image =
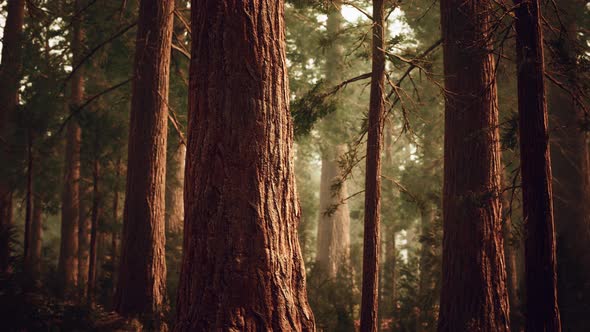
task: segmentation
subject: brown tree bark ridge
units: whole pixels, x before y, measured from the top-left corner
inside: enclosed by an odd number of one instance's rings
[[[162,318],[165,310],[166,276],[165,253],[165,183],[168,109],[169,71],[173,21],[174,0],[140,1],[139,20],[136,41],[135,63],[129,137],[127,181],[124,211],[124,220],[120,264],[115,300],[115,311],[124,316],[138,316],[146,324],[152,328],[164,328]]]
[[[305,272],[297,235],[300,212],[294,181],[293,152],[293,127],[290,117],[285,43],[284,2],[252,0],[241,1],[193,0],[191,6],[193,41],[190,83],[188,139],[185,187],[185,206],[184,253],[178,294],[176,331],[315,331],[314,320],[306,297]]]
[[[500,190],[501,167],[498,122],[498,109],[495,76],[495,61],[492,53],[493,45],[489,34],[492,17],[491,0],[441,0],[441,16],[443,40],[445,85],[446,92],[445,119],[443,211],[444,219],[442,288],[438,332],[473,331],[509,331],[509,313],[502,233]]]
[[[360,327],[362,332],[378,331],[378,300],[379,288],[378,284],[379,274],[380,236],[381,165],[381,155],[385,109],[384,100],[385,79],[384,0],[373,0],[373,27],[372,50],[372,71],[368,131],[366,166],[365,199],[365,213],[364,224],[362,290]]]
[[[556,244],[553,214],[551,161],[549,148],[547,104],[545,96],[543,38],[539,0],[515,0],[517,61],[520,152],[525,228],[526,327],[526,331],[561,331],[560,316],[557,301]]]

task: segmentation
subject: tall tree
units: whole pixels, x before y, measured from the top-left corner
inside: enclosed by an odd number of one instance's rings
[[[170,184],[167,186],[170,206],[169,209],[169,215],[167,225],[167,232],[173,234],[181,234],[182,232],[184,220],[184,192],[183,188],[184,184],[186,152],[186,147],[184,143],[178,145],[173,157],[175,166],[173,178],[175,183]]]
[[[590,253],[587,249],[590,238],[590,175],[590,164],[588,140],[588,132],[584,129],[587,125],[587,111],[582,100],[581,86],[585,83],[580,59],[586,52],[583,46],[587,42],[579,39],[581,28],[579,24],[581,18],[588,14],[584,1],[565,0],[559,2],[559,12],[548,12],[547,17],[554,28],[546,30],[546,37],[549,41],[551,57],[548,64],[550,75],[559,84],[549,84],[549,108],[551,128],[550,133],[553,179],[555,224],[557,235],[558,288],[560,312],[564,331],[576,331],[586,329],[590,310]]]
[[[373,0],[372,54],[372,68],[370,102],[368,125],[368,132],[366,164],[365,199],[365,208],[363,254],[361,314],[361,331],[367,332],[378,330],[378,289],[380,244],[380,218],[381,184],[381,154],[385,108],[384,99],[385,77],[385,36],[384,0]]]
[[[286,65],[284,21],[284,2],[253,0],[239,1],[193,0],[191,6],[193,40],[190,78],[188,139],[185,187],[185,219],[183,260],[178,294],[176,331],[237,330],[314,331],[313,315],[307,301],[304,269],[297,234],[300,213],[294,180],[292,140],[293,128],[289,113],[289,96]]]
[[[165,249],[165,184],[168,108],[169,73],[174,5],[174,0],[140,1],[135,57],[133,91],[129,135],[127,176],[121,256],[117,287],[115,295],[115,310],[123,316],[144,316],[144,323],[158,329],[162,323],[162,316],[165,309],[166,280]]]
[[[70,297],[77,286],[78,276],[78,247],[79,243],[78,232],[80,212],[79,207],[80,156],[81,136],[81,129],[75,118],[67,123],[65,161],[62,203],[60,251],[58,265],[58,276],[60,284],[60,291],[64,297]],[[75,69],[82,59],[83,48],[82,9],[81,0],[75,0],[72,9],[72,38],[71,43],[72,55],[72,65]],[[69,109],[72,113],[82,104],[84,97],[84,84],[83,71],[81,67],[71,76],[71,92]]]
[[[443,206],[443,262],[442,285],[438,331],[509,331],[509,312],[504,261],[500,192],[501,174],[497,94],[491,30],[492,18],[491,0],[441,0],[441,18],[443,41],[446,100],[445,107],[445,136]]]
[[[22,37],[25,9],[25,0],[14,0],[8,2],[6,19],[3,33],[2,48],[2,54],[0,66],[0,140],[1,144],[0,155],[4,165],[9,165],[11,153],[9,145],[12,129],[10,125],[14,116],[18,103],[18,92],[20,84],[22,65]],[[0,175],[0,234],[3,238],[0,242],[0,273],[8,272],[10,263],[9,230],[12,224],[12,186],[8,170],[3,166]]]
[[[523,213],[525,225],[526,328],[527,331],[561,331],[560,317],[557,302],[556,247],[553,213],[552,180],[548,134],[548,120],[544,76],[545,71],[540,7],[539,0],[515,0],[517,64],[521,170],[523,197]]]

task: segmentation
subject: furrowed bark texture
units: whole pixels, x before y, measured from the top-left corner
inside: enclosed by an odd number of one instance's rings
[[[62,203],[61,230],[60,251],[58,265],[58,277],[61,295],[65,297],[72,297],[77,287],[78,275],[78,237],[79,217],[80,213],[79,208],[80,153],[81,141],[81,130],[75,118],[67,123],[65,162]],[[73,56],[73,66],[77,65],[82,57],[83,32],[81,26],[82,17],[79,11],[81,7],[79,1],[75,0],[73,10],[75,15],[72,19],[72,40],[71,45]],[[82,72],[80,68],[71,78],[71,92],[69,110],[72,111],[76,109],[82,104],[84,97],[84,81]]]
[[[4,27],[2,45],[2,55],[0,69],[0,160],[7,161],[11,156],[10,146],[5,142],[11,141],[12,131],[11,123],[18,103],[18,92],[22,67],[22,34],[25,10],[25,0],[14,0],[7,3],[7,15]],[[9,170],[3,167],[0,176],[0,229],[3,239],[0,243],[0,273],[8,272],[10,263],[10,250],[8,238],[8,232],[12,224],[12,185],[9,174]]]
[[[166,160],[169,76],[170,52],[172,35],[174,0],[162,1],[141,1],[140,6],[136,47],[132,105],[130,121],[127,180],[121,257],[115,301],[116,311],[124,316],[137,315],[147,317],[144,323],[160,325],[165,305],[166,284],[165,245],[165,182]]]
[[[523,197],[523,215],[525,222],[525,233],[526,327],[526,331],[561,331],[560,317],[557,300],[556,249],[555,231],[553,215],[552,180],[548,134],[548,118],[545,94],[543,42],[539,0],[515,0],[516,29],[518,95],[521,170]]]
[[[491,25],[491,0],[441,0],[441,11],[444,57],[445,87],[447,91],[445,110],[445,143],[443,203],[443,271],[438,331],[509,331],[509,314],[503,246],[500,191],[501,166],[498,121],[497,94],[495,78],[495,62],[492,52],[493,45],[489,33]]]
[[[171,185],[169,185],[168,195],[170,195],[169,204],[170,202],[170,211],[167,226],[167,232],[174,234],[181,234],[183,229],[184,217],[184,189],[183,191],[184,183],[185,169],[186,151],[186,147],[184,144],[180,144],[174,154],[175,163],[177,167],[175,170],[174,177],[176,181]]]
[[[193,0],[192,5],[192,25],[193,37],[190,83],[188,140],[185,189],[184,252],[178,296],[176,331],[315,331],[314,320],[306,297],[305,272],[297,235],[300,212],[294,180],[293,153],[293,127],[289,112],[289,98],[285,46],[284,5],[282,1],[238,0],[223,1],[211,0],[201,1]]]
[[[350,262],[350,220],[348,204],[345,200],[348,195],[346,183],[342,182],[338,188],[332,188],[333,185],[342,181],[342,175],[338,161],[346,152],[346,146],[342,145],[336,147],[332,153],[324,152],[322,159],[320,191],[320,216],[318,226],[318,233],[316,262],[328,278],[335,278],[340,270],[344,267],[348,266]]]
[[[379,288],[378,284],[379,274],[380,236],[381,163],[381,153],[383,136],[384,102],[385,69],[384,12],[384,0],[373,0],[373,19],[372,58],[372,72],[368,129],[366,164],[364,235],[363,246],[363,261],[360,329],[364,332],[378,331],[378,300]]]

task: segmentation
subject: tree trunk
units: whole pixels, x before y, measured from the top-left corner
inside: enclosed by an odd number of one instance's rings
[[[378,331],[378,290],[380,243],[380,207],[381,185],[381,151],[383,135],[384,115],[384,91],[385,79],[384,0],[373,0],[373,18],[372,59],[372,72],[366,161],[365,206],[363,253],[362,295],[360,325],[361,331],[365,332]]]
[[[75,118],[67,123],[64,184],[62,203],[62,216],[60,252],[58,266],[58,274],[61,295],[67,298],[72,296],[77,287],[78,275],[78,237],[79,217],[80,213],[79,208],[80,153],[81,139],[81,130]],[[73,55],[73,66],[77,65],[82,57],[83,32],[81,26],[82,17],[79,12],[80,6],[79,0],[74,1],[72,24],[73,29],[71,46]],[[71,78],[70,113],[82,104],[84,96],[84,82],[82,72],[80,68]]]
[[[345,200],[348,195],[346,183],[343,181],[339,161],[342,156],[346,153],[346,145],[338,145],[334,151],[322,153],[322,161],[320,191],[320,216],[318,226],[317,250],[316,261],[322,272],[329,278],[335,278],[341,270],[349,265],[350,261],[350,220],[348,204]]]
[[[550,42],[554,49],[551,70],[567,91],[553,83],[549,85],[550,103],[549,108],[552,126],[550,133],[553,177],[555,222],[557,234],[558,287],[560,312],[564,331],[581,331],[587,329],[588,317],[590,317],[590,252],[587,247],[590,240],[590,166],[588,159],[588,133],[582,129],[587,119],[584,108],[576,98],[581,98],[580,85],[584,84],[579,74],[579,59],[581,50],[576,49],[577,44],[581,42],[578,38],[578,29],[576,15],[585,15],[585,3],[571,0],[560,2],[560,16],[554,19],[554,25],[562,29]],[[553,37],[548,33],[547,37]]]
[[[503,233],[507,279],[507,287],[509,296],[509,300],[511,327],[512,332],[520,332],[522,323],[520,296],[520,285],[518,269],[518,261],[519,263],[517,252],[520,247],[519,239],[514,236],[515,231],[511,216],[507,210],[511,203],[510,196],[512,195],[511,191],[508,191],[503,194]]]
[[[170,184],[168,193],[170,198],[169,201],[170,205],[169,212],[169,218],[167,226],[167,232],[171,234],[181,234],[183,229],[184,219],[184,199],[183,197],[184,193],[183,186],[184,188],[184,183],[186,152],[186,147],[184,144],[180,144],[174,154],[174,161],[177,166],[173,178],[175,179],[174,183]]]
[[[148,325],[155,324],[152,328],[160,328],[165,307],[166,281],[165,248],[165,184],[168,108],[169,70],[173,20],[174,0],[169,0],[140,2],[138,30],[137,34],[132,104],[130,123],[127,181],[124,214],[124,223],[118,284],[115,296],[115,307],[117,312],[124,316],[146,315],[151,317],[143,322]]]
[[[7,15],[4,27],[2,45],[2,54],[0,68],[0,143],[0,159],[4,161],[6,166],[1,166],[0,187],[0,273],[10,272],[10,246],[9,235],[12,224],[12,185],[7,167],[11,167],[12,163],[6,161],[11,159],[12,155],[10,147],[6,142],[10,143],[13,129],[11,123],[18,104],[18,96],[22,67],[22,34],[25,10],[25,0],[13,0],[7,3]]]
[[[526,321],[526,331],[561,331],[560,317],[557,301],[556,250],[553,214],[552,179],[547,124],[547,108],[545,95],[543,41],[540,13],[540,5],[538,0],[515,0],[517,63],[521,171],[523,196],[523,215],[525,222],[525,235]]]
[[[23,253],[25,269],[29,272],[31,256],[30,255],[31,227],[33,215],[34,192],[33,185],[34,159],[33,161],[33,139],[31,130],[29,128],[27,138],[27,181],[25,213],[24,247],[24,253]]]
[[[485,0],[464,1],[460,0],[441,0],[441,14],[444,51],[444,67],[446,96],[445,113],[445,143],[443,205],[444,220],[442,285],[438,331],[509,331],[509,311],[503,248],[500,190],[501,167],[498,122],[498,111],[493,44],[489,34],[492,18],[491,1]]]
[[[43,228],[42,211],[43,211],[41,199],[35,198],[33,206],[32,222],[31,226],[29,256],[30,254],[29,264],[30,268],[29,269],[33,281],[39,282],[41,275],[41,264],[42,244]]]
[[[89,254],[88,277],[87,276],[88,283],[86,297],[90,305],[94,305],[95,300],[95,296],[97,273],[97,241],[99,230],[99,222],[101,210],[100,205],[100,194],[99,190],[100,170],[100,164],[98,159],[95,159],[93,163],[93,190],[92,211],[91,224],[90,241]]]
[[[293,127],[290,117],[285,42],[283,1],[250,0],[242,1],[193,0],[192,5],[192,29],[194,38],[190,78],[188,146],[185,198],[186,215],[183,260],[178,294],[176,331],[205,331],[220,330],[243,331],[315,331],[313,316],[307,301],[304,268],[297,235],[300,212],[294,180],[293,155]]]
[[[80,200],[79,234],[78,269],[78,285],[80,292],[80,299],[85,298],[88,290],[89,253],[91,236],[91,210],[88,203],[88,198],[91,194],[92,190],[91,186],[86,186],[83,190]]]

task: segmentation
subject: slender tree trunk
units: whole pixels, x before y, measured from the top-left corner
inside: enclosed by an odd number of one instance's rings
[[[89,207],[88,200],[92,192],[92,186],[84,186],[83,193],[80,198],[79,234],[78,267],[78,285],[80,293],[80,299],[85,298],[88,292],[89,255],[91,236],[91,208]]]
[[[368,132],[366,165],[365,202],[364,237],[363,246],[363,273],[360,328],[362,332],[378,331],[378,293],[380,234],[381,164],[381,151],[383,135],[384,115],[384,93],[385,77],[384,0],[373,0],[373,21],[372,56],[372,72]]]
[[[112,263],[113,268],[112,275],[112,281],[113,285],[117,285],[117,281],[118,251],[118,233],[116,225],[119,223],[119,212],[118,214],[119,206],[119,192],[116,186],[113,195],[113,222],[115,226],[113,229],[111,236]],[[118,158],[116,165],[116,181],[118,182],[120,177],[121,169],[121,158]],[[113,291],[115,291],[115,287],[113,287]]]
[[[505,192],[503,195],[503,232],[507,279],[507,287],[509,296],[509,300],[511,327],[512,332],[520,332],[522,323],[520,296],[520,283],[518,269],[518,261],[517,248],[520,248],[520,243],[517,243],[518,239],[514,235],[514,226],[512,221],[512,217],[507,210],[511,203],[511,192]]]
[[[583,98],[580,90],[583,85],[579,60],[581,49],[577,49],[578,45],[585,42],[578,38],[578,18],[586,13],[585,3],[573,0],[559,1],[559,18],[552,19],[553,26],[561,28],[558,34],[548,30],[546,39],[551,38],[550,44],[553,49],[550,72],[564,87],[549,84],[549,106],[552,128],[550,132],[553,178],[555,223],[557,232],[558,282],[559,304],[564,331],[581,331],[587,329],[590,315],[590,252],[587,247],[590,241],[590,170],[588,140],[588,132],[583,130],[587,119],[584,108],[578,98]]]
[[[240,1],[194,0],[191,5],[193,38],[189,101],[190,107],[189,117],[185,198],[186,213],[183,260],[178,294],[176,331],[315,331],[313,316],[307,301],[304,268],[297,235],[300,212],[294,180],[293,155],[293,128],[289,113],[289,98],[286,60],[283,1],[244,0]]]
[[[27,147],[27,181],[26,198],[25,219],[24,242],[24,253],[23,253],[25,269],[30,272],[30,263],[31,258],[30,253],[31,229],[33,214],[34,193],[33,184],[34,161],[33,158],[33,139],[31,129],[28,130]]]
[[[186,152],[186,147],[184,144],[180,144],[174,154],[174,160],[177,167],[173,176],[175,180],[174,183],[170,184],[168,193],[170,197],[169,201],[170,205],[169,211],[170,209],[167,231],[171,234],[181,234],[183,229],[184,219],[184,199],[183,197],[184,193],[183,186],[184,188],[184,183]]]
[[[492,16],[491,1],[487,0],[441,0],[441,11],[444,57],[445,88],[447,92],[445,108],[445,143],[443,205],[444,220],[442,285],[438,331],[509,331],[509,311],[503,248],[500,190],[501,167],[498,122],[497,92],[495,78],[495,61],[492,53],[493,45],[490,34]]]
[[[168,103],[170,52],[172,36],[174,1],[170,0],[140,2],[138,30],[137,34],[133,91],[129,137],[127,182],[124,213],[124,223],[119,276],[115,298],[115,307],[117,312],[124,316],[145,315],[145,324],[154,324],[153,328],[162,328],[162,317],[165,310],[166,278],[165,251],[165,188]]]
[[[30,255],[29,263],[30,269],[29,269],[32,280],[38,283],[40,281],[41,273],[41,264],[42,244],[43,228],[42,211],[43,211],[41,198],[36,197],[33,206],[32,222],[31,227],[29,255]]]
[[[60,293],[67,298],[73,295],[78,283],[78,256],[79,206],[80,155],[81,137],[81,130],[75,118],[67,124],[65,164],[64,187],[62,201],[62,216],[60,252],[58,266],[58,276],[60,284]],[[73,29],[71,46],[73,54],[73,66],[77,65],[81,59],[82,53],[83,33],[81,25],[82,18],[79,12],[80,6],[79,0],[75,0],[74,4],[72,22]],[[71,78],[70,112],[74,110],[82,104],[84,96],[84,82],[82,72],[80,68]]]
[[[350,264],[350,220],[348,204],[345,200],[348,196],[347,185],[343,180],[339,163],[340,158],[346,153],[346,145],[339,145],[332,151],[323,153],[322,161],[320,191],[320,216],[318,226],[317,252],[316,259],[318,265],[328,278],[334,278]]]
[[[18,96],[22,67],[22,34],[25,10],[25,0],[12,0],[7,3],[7,15],[4,27],[2,45],[2,54],[0,66],[0,158],[5,166],[0,167],[0,241],[0,274],[10,272],[10,251],[9,232],[12,225],[12,185],[7,167],[11,166],[11,162],[12,154],[9,144],[11,139],[13,129],[11,123],[18,104]]]
[[[95,159],[93,163],[93,190],[92,188],[93,195],[92,206],[91,229],[90,236],[89,259],[88,278],[87,276],[88,284],[86,297],[90,305],[94,305],[95,299],[97,272],[97,261],[98,245],[97,241],[99,232],[99,221],[101,216],[99,184],[100,178],[100,164],[98,159]]]
[[[543,41],[540,13],[540,5],[538,0],[515,0],[517,62],[521,171],[523,195],[523,214],[525,222],[525,267],[526,289],[526,330],[531,332],[536,331],[561,331],[560,317],[557,301],[556,247],[553,211],[550,157],[547,124],[547,108],[545,95]]]

